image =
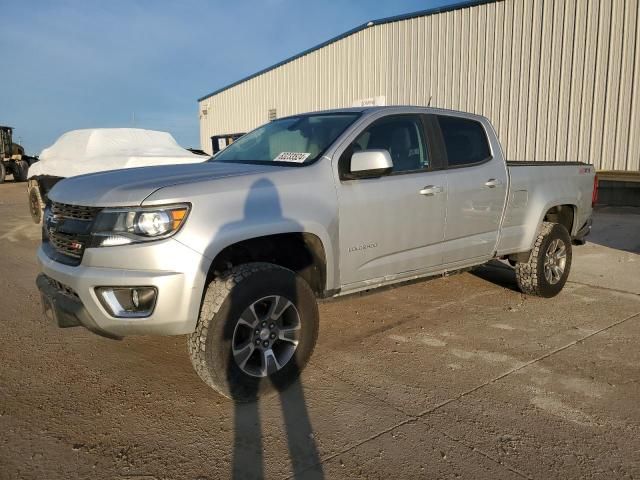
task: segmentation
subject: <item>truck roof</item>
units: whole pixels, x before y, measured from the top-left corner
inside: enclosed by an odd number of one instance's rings
[[[372,114],[376,112],[387,110],[396,110],[401,109],[414,110],[426,113],[439,114],[448,114],[461,115],[470,118],[474,118],[479,120],[487,118],[484,116],[472,113],[456,110],[438,108],[415,105],[390,105],[388,106],[378,106],[356,107],[340,108],[300,113],[289,115],[279,119],[315,114],[348,113],[363,113]]]

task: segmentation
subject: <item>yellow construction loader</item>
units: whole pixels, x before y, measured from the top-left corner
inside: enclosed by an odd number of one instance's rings
[[[39,158],[26,155],[24,149],[21,145],[14,143],[12,138],[13,128],[5,126],[0,126],[0,184],[4,182],[7,175],[12,175],[14,180],[18,182],[23,182],[27,180],[29,166]]]

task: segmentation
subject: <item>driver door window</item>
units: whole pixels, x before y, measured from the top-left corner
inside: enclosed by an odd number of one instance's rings
[[[420,117],[416,115],[402,115],[386,117],[375,122],[359,135],[351,146],[353,152],[364,150],[380,149],[388,151],[393,162],[392,173],[399,173],[424,170],[429,168],[430,164],[423,136],[423,127]]]

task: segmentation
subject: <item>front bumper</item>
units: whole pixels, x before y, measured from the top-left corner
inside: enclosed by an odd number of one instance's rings
[[[49,258],[41,247],[38,251],[38,258],[43,275],[38,277],[37,284],[40,290],[45,310],[57,321],[60,327],[83,326],[96,333],[113,338],[131,335],[176,335],[192,333],[195,329],[207,270],[207,263],[203,256],[173,239],[168,239],[151,245],[139,244],[114,247],[87,249],[81,265],[75,266],[64,265]],[[147,318],[117,318],[110,315],[99,301],[94,288],[102,286],[119,287],[152,286],[158,291],[155,309]]]
[[[61,328],[66,328],[78,326],[82,326],[99,335],[109,338],[116,339],[122,338],[112,334],[101,329],[100,328],[84,306],[77,295],[67,289],[62,288],[52,279],[43,274],[39,274],[36,280],[36,284],[40,292],[43,310],[43,312],[46,318],[55,322]]]

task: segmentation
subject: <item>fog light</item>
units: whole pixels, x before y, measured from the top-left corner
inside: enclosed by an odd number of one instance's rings
[[[96,293],[102,305],[112,316],[120,318],[140,318],[150,316],[156,304],[157,291],[155,287],[97,287]]]

